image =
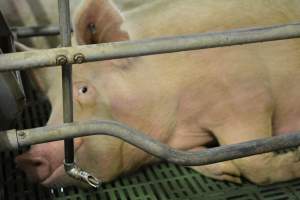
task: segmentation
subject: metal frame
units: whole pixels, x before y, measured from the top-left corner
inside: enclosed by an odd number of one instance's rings
[[[65,156],[64,165],[65,170],[68,175],[76,179],[78,179],[88,184],[93,187],[99,187],[100,182],[97,178],[86,172],[76,165],[74,161],[74,138],[64,138],[64,152]],[[63,123],[73,123],[73,111],[72,74],[72,64],[65,62],[60,62],[62,69],[62,82],[63,104]],[[67,47],[71,46],[71,30],[70,9],[69,0],[58,0],[59,19],[60,35],[60,39],[62,47]],[[63,59],[63,57],[60,58]]]
[[[238,144],[222,146],[197,152],[185,152],[173,149],[159,142],[152,139],[144,134],[117,122],[109,121],[96,121],[84,123],[72,123],[72,95],[71,84],[72,80],[71,76],[72,68],[71,64],[120,58],[166,53],[199,49],[211,48],[245,44],[295,38],[300,37],[300,23],[282,25],[266,27],[234,30],[225,32],[200,34],[196,35],[159,38],[148,40],[121,42],[70,47],[70,31],[69,0],[59,0],[60,28],[62,35],[61,40],[63,48],[16,53],[0,55],[0,71],[22,70],[24,69],[62,65],[63,73],[64,119],[65,124],[61,126],[50,126],[39,128],[18,131],[14,130],[10,130],[0,133],[0,150],[9,149],[16,149],[23,146],[65,139],[65,155],[66,159],[65,168],[68,174],[72,176],[88,183],[92,186],[97,187],[99,182],[96,178],[78,168],[74,163],[73,137],[77,137],[102,134],[117,137],[153,155],[168,161],[183,165],[203,165],[278,150],[284,149],[290,147],[295,147],[300,145],[300,133],[294,133],[258,140],[251,141]]]
[[[262,139],[255,140],[236,144],[217,147],[200,151],[202,152],[187,152],[170,148],[170,147],[155,140],[146,135],[123,124],[113,121],[103,120],[101,121],[92,121],[81,123],[72,123],[56,126],[50,126],[24,130],[11,130],[0,133],[0,144],[6,144],[6,146],[0,146],[0,151],[7,149],[16,149],[18,148],[41,143],[62,140],[68,138],[97,135],[109,135],[123,140],[151,154],[164,160],[182,165],[191,166],[195,166],[215,163],[217,162],[239,158],[252,155],[264,153],[271,151],[280,150],[291,147],[295,147],[300,145],[300,133],[293,133]]]
[[[72,88],[72,64],[62,63],[62,78],[63,112],[63,123],[69,123],[73,122],[73,102],[72,95],[73,97]],[[60,38],[61,44],[63,47],[67,47],[71,46],[71,24],[70,15],[69,0],[58,0],[59,16],[59,26],[61,31]],[[64,140],[65,161],[66,165],[74,162],[74,143],[73,138],[68,138]]]
[[[291,23],[291,24],[263,27],[233,30],[224,32],[201,33],[203,34],[159,38],[136,41],[131,41],[85,45],[73,47],[56,48],[45,50],[31,51],[16,53],[2,55],[0,58],[0,71],[17,70],[17,69],[22,70],[32,68],[55,66],[67,63],[72,64],[80,64],[84,62],[98,61],[112,59],[141,56],[174,52],[201,49],[220,47],[270,41],[296,38],[300,37],[300,23]]]
[[[60,30],[59,27],[55,26],[32,26],[30,27],[13,27],[12,26],[11,31],[14,32],[18,39],[19,38],[27,38],[31,37],[48,36],[55,36],[60,34]]]

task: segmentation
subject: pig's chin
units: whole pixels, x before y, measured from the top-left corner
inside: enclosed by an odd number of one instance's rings
[[[61,165],[53,171],[53,173],[49,174],[51,175],[45,178],[45,179],[41,181],[41,184],[47,187],[60,187],[65,186],[67,185],[66,180],[68,180],[68,178],[64,168],[64,165]]]

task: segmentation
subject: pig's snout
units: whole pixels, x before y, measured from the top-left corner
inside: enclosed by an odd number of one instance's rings
[[[16,157],[16,159],[15,160],[18,167],[22,169],[26,174],[29,179],[35,182],[41,182],[48,178],[51,174],[51,166],[48,160],[42,157],[32,157],[26,153]]]
[[[40,183],[46,185],[51,185],[56,183],[56,180],[60,180],[60,179],[64,174],[64,170],[61,171],[61,167],[63,170],[64,150],[64,141],[56,141],[54,142],[49,142],[49,143],[33,145],[30,150],[16,157],[15,160],[17,166],[26,173],[27,176],[31,181]],[[74,147],[75,153],[82,144],[82,139],[77,137],[74,141]]]

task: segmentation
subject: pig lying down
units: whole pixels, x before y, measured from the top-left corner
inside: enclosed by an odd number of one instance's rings
[[[246,45],[175,53],[89,63],[74,66],[73,77],[74,117],[76,121],[82,121],[106,119],[120,121],[174,148],[189,151],[197,151],[207,148],[215,140],[221,145],[226,145],[264,138],[293,131],[300,130],[300,94],[299,90],[300,76],[300,39],[286,40]],[[79,7],[74,20],[75,37],[78,45],[143,39],[153,37],[170,36],[257,26],[272,25],[300,21],[300,0],[221,0],[217,1],[205,0],[154,0],[147,4],[121,14],[109,0],[86,0]],[[75,139],[76,161],[78,165],[103,181],[110,181],[122,174],[136,169],[145,164],[155,161],[154,157],[118,139],[107,136],[94,136]],[[266,184],[300,178],[300,156],[298,151],[281,154],[269,153],[203,166],[196,166],[191,168],[210,177],[239,183],[242,175],[256,184]],[[46,186],[62,186],[79,183],[65,174],[63,163],[64,157],[62,141],[35,145],[27,152],[16,158],[17,165],[25,171],[29,178]],[[48,125],[62,123],[62,110],[60,68],[48,68],[33,71],[39,85],[48,95],[53,108]],[[95,30],[90,30],[91,25],[95,25]]]

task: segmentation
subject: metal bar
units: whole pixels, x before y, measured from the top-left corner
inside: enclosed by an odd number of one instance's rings
[[[60,32],[59,27],[55,26],[33,26],[31,27],[12,27],[11,30],[13,32],[17,35],[18,38],[38,37],[39,36],[55,36],[60,34]]]
[[[100,185],[100,181],[95,177],[78,167],[74,161],[74,139],[69,137],[64,139],[64,150],[65,154],[64,167],[68,175],[83,182],[88,184],[93,187],[97,187]],[[62,66],[62,76],[63,98],[63,119],[64,123],[69,123],[73,122],[73,109],[72,78],[72,64],[68,63],[64,58],[65,57],[60,57],[61,60],[59,61]],[[70,9],[69,0],[58,0],[59,14],[59,22],[61,41],[61,46],[66,47],[71,46],[71,30]]]
[[[23,130],[18,131],[14,130],[0,132],[0,151],[8,149],[14,149],[30,145],[60,140],[68,138],[97,135],[109,135],[123,140],[137,147],[154,156],[159,157],[167,161],[182,165],[191,166],[210,164],[227,160],[235,159],[252,155],[259,154],[291,147],[296,147],[300,145],[300,133],[295,133],[285,134],[264,139],[255,140],[231,145],[222,146],[196,152],[186,152],[173,149],[166,145],[161,143],[138,131],[130,128],[123,124],[112,121],[90,121],[83,123],[73,123],[56,126],[52,126]]]
[[[79,46],[75,47],[61,48],[25,52],[0,55],[0,71],[43,67],[60,65],[60,59],[71,64],[78,63],[104,60],[148,55],[200,49],[220,47],[245,44],[259,42],[263,42],[277,40],[290,39],[300,37],[300,23],[293,23],[284,25],[256,28],[241,29],[222,32],[204,33],[196,35],[192,35],[168,37],[135,41],[130,41]]]
[[[72,89],[72,64],[62,63],[62,76],[63,98],[63,119],[64,123],[69,123],[73,122],[73,103],[72,96],[73,98]],[[70,13],[69,0],[58,0],[59,14],[59,25],[61,32],[60,38],[61,44],[64,48],[65,47],[71,46],[71,26]],[[72,138],[67,138],[69,139],[65,139],[64,143],[65,149],[65,162],[68,163],[73,163],[74,161],[74,142]]]

